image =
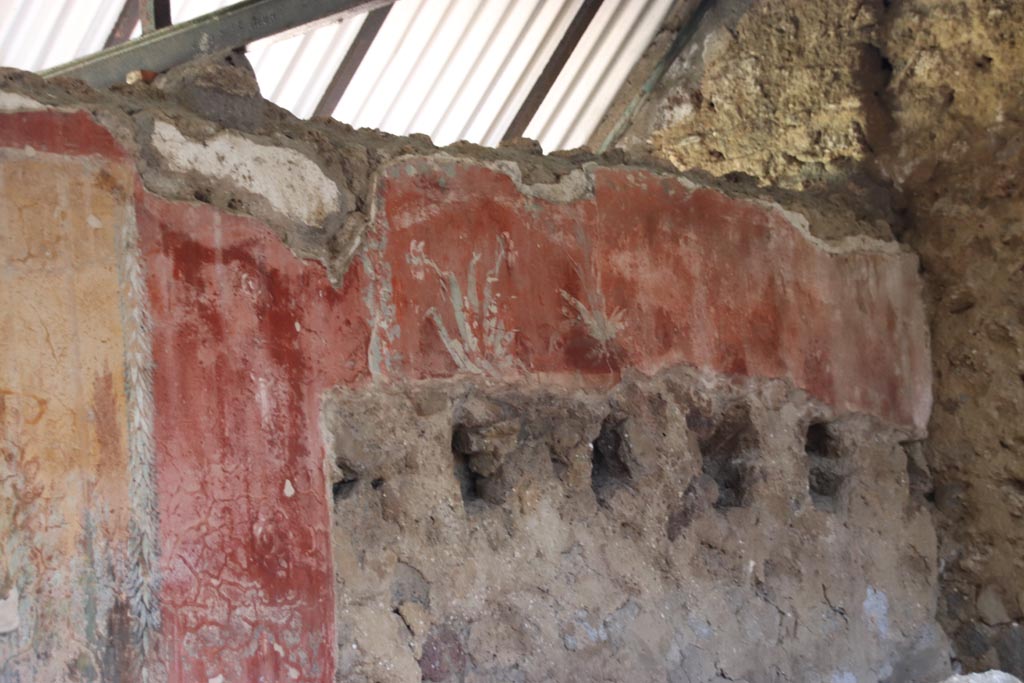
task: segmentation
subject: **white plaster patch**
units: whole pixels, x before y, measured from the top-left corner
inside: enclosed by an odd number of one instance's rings
[[[216,676],[208,679],[208,683],[224,683],[225,679],[224,680],[224,676],[220,674]]]
[[[98,217],[92,214],[89,214],[86,220],[88,226],[93,229],[100,229],[102,226],[102,224]]]
[[[887,596],[884,591],[875,590],[872,586],[868,586],[866,590],[866,595],[863,605],[864,613],[869,622],[873,624],[875,628],[882,637],[887,637],[889,628],[888,619],[888,609],[889,605]]]
[[[24,95],[17,93],[0,91],[0,111],[6,112],[29,111],[38,111],[46,109],[45,105]]]
[[[17,630],[20,626],[19,609],[19,594],[16,587],[12,587],[6,598],[0,599],[0,634],[9,633]]]
[[[175,126],[163,121],[156,121],[152,141],[158,153],[164,157],[171,170],[179,172],[195,172],[230,183],[267,200],[274,209],[287,217],[312,226],[320,225],[327,216],[341,209],[341,197],[337,186],[327,177],[316,163],[296,150],[259,144],[235,133],[221,132],[203,142],[186,138]]]
[[[269,424],[272,414],[271,395],[269,389],[270,381],[265,378],[254,378],[256,381],[256,395],[258,404],[260,409],[261,419],[264,425]]]
[[[283,493],[286,498],[292,498],[295,494],[295,490],[290,480],[286,479],[284,484]]]

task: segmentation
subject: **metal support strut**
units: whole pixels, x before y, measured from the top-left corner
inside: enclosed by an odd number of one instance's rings
[[[138,70],[161,72],[198,56],[241,47],[253,41],[273,35],[285,37],[300,28],[307,29],[390,4],[392,0],[246,0],[193,20],[154,31],[134,40],[41,72],[44,77],[64,76],[78,78],[97,88],[107,87],[124,82],[127,73]]]

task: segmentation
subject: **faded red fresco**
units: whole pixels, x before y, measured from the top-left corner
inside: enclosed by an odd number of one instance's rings
[[[334,384],[350,383],[365,375],[367,326],[353,285],[335,291],[320,264],[296,259],[273,233],[253,220],[224,214],[210,207],[169,202],[144,193],[140,197],[139,228],[152,305],[158,482],[162,535],[163,633],[171,681],[204,681],[222,674],[225,681],[330,681],[333,675],[333,584],[323,442],[319,433],[320,393]]]
[[[0,638],[0,681],[127,680],[132,671],[132,649],[116,648],[107,637],[126,616],[124,559],[130,543],[127,362],[119,303],[121,298],[119,234],[130,214],[134,169],[120,158],[109,132],[96,126],[87,115],[55,115],[39,112],[0,116],[0,595],[3,626]]]
[[[479,164],[439,157],[402,161],[384,173],[378,188],[376,221],[340,290],[332,287],[321,264],[296,258],[266,225],[207,206],[161,199],[144,191],[137,180],[136,215],[151,307],[163,624],[160,649],[172,682],[286,680],[324,683],[333,679],[334,641],[330,511],[319,422],[321,393],[334,385],[447,377],[462,372],[498,378],[588,385],[613,383],[627,367],[650,373],[681,363],[738,376],[785,377],[837,409],[862,411],[922,429],[930,407],[930,381],[923,315],[913,257],[875,252],[830,253],[808,239],[773,209],[633,169],[599,169],[593,172],[593,194],[556,204],[521,192],[507,175]],[[44,112],[1,116],[0,143],[60,153],[124,156],[108,133],[85,115]]]
[[[382,286],[375,312],[387,321],[378,327],[382,373],[399,378],[444,377],[466,368],[503,378],[537,374],[559,382],[611,382],[627,367],[650,373],[680,363],[734,375],[787,378],[821,400],[843,410],[855,410],[923,428],[930,409],[930,374],[915,257],[867,251],[833,254],[815,244],[778,211],[752,202],[735,200],[711,189],[689,189],[676,179],[630,169],[596,169],[593,196],[566,203],[552,203],[524,195],[506,174],[472,163],[422,158],[393,166],[378,192],[382,209],[367,260]]]
[[[59,113],[49,111],[6,112],[0,116],[4,125],[0,125],[0,147],[22,148],[28,146],[37,151],[71,155],[85,155],[96,154],[109,159],[125,159],[127,155],[108,130],[97,124],[86,111]]]

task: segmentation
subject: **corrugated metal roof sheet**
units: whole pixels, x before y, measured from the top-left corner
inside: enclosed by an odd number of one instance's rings
[[[355,126],[377,128],[396,134],[427,133],[441,146],[460,139],[490,145],[497,145],[579,8],[583,0],[397,0],[334,111],[334,118]],[[578,146],[586,143],[632,68],[664,20],[674,0],[605,0],[526,129],[526,136],[538,139],[547,151]],[[0,64],[35,71],[102,49],[123,4],[106,0],[0,0]],[[264,96],[303,118],[310,117],[365,19],[357,17],[283,39],[269,38],[249,45],[249,54]],[[183,22],[231,4],[231,0],[171,0],[173,21]]]

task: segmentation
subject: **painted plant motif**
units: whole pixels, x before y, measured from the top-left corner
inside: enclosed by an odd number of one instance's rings
[[[563,309],[563,315],[573,320],[584,329],[587,336],[594,344],[588,355],[594,360],[609,361],[617,354],[616,337],[625,329],[625,311],[621,308],[616,307],[609,312],[607,302],[602,288],[600,271],[596,267],[590,254],[589,244],[583,235],[579,233],[578,238],[585,248],[586,268],[572,259],[574,270],[578,278],[585,303],[562,288],[559,292],[566,305]]]
[[[396,314],[396,307],[392,298],[392,273],[390,264],[374,261],[368,254],[369,250],[361,257],[365,270],[373,285],[367,289],[364,299],[368,310],[372,312],[372,331],[368,346],[368,366],[372,375],[377,378],[386,372],[391,372],[394,363],[400,361],[402,356],[400,352],[394,350],[395,343],[399,338],[400,330],[395,322]]]
[[[146,304],[148,299],[135,221],[125,221],[119,234],[120,275],[123,298],[121,309],[124,339],[128,420],[130,492],[132,513],[131,526],[131,553],[134,560],[131,566],[129,599],[136,641],[147,656],[151,653],[156,635],[160,630],[159,579],[156,569],[159,540],[159,516],[157,508],[155,474],[155,447],[153,437],[152,356],[149,313]],[[149,666],[143,666],[141,676],[144,683],[150,679]]]
[[[416,280],[423,280],[429,270],[435,275],[444,296],[450,304],[457,334],[450,332],[440,312],[435,306],[427,310],[426,315],[434,324],[447,351],[460,370],[495,377],[520,369],[520,364],[514,357],[510,349],[515,337],[515,330],[507,330],[501,316],[500,293],[495,291],[504,265],[510,268],[515,260],[514,246],[507,232],[497,237],[497,246],[492,266],[483,275],[483,283],[478,282],[477,268],[483,255],[474,251],[467,270],[465,288],[454,272],[443,269],[425,253],[425,242],[412,240],[406,259]]]

